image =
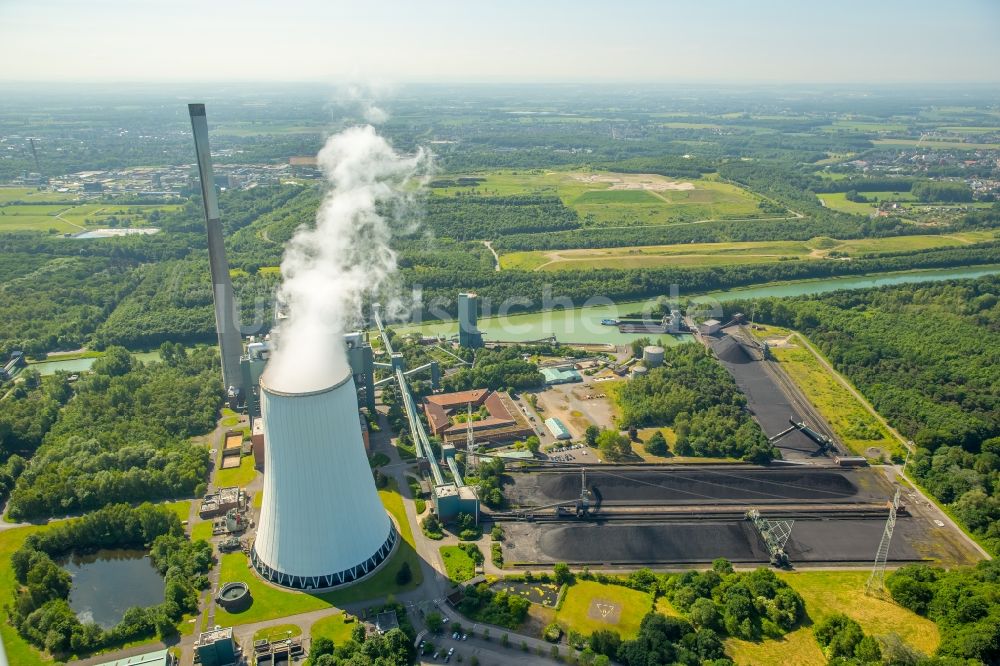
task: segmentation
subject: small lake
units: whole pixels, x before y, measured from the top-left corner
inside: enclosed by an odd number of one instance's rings
[[[617,327],[600,325],[601,319],[612,319],[638,312],[655,301],[651,299],[610,304],[605,300],[604,304],[498,317],[484,317],[477,323],[487,341],[526,342],[555,335],[558,341],[566,343],[596,343],[625,344],[637,338],[647,336],[669,345],[690,341],[692,337],[620,332]],[[1000,273],[1000,265],[986,265],[960,268],[924,270],[808,280],[770,284],[689,296],[695,301],[723,303],[730,300],[811,295],[845,289],[854,289],[955,279],[971,278]],[[434,321],[423,324],[393,326],[398,334],[418,332],[426,336],[455,336],[459,327],[456,321]],[[724,317],[727,313],[717,315],[713,312],[711,316]]]
[[[58,356],[54,356],[52,360],[29,364],[29,368],[36,370],[43,376],[51,375],[61,371],[72,373],[78,373],[90,371],[97,359],[97,357],[81,358],[66,360],[58,360]],[[147,352],[135,352],[131,354],[134,359],[147,363],[156,363],[161,361],[158,349]]]
[[[164,602],[164,579],[154,568],[146,551],[122,549],[105,549],[85,555],[74,555],[59,563],[72,577],[69,605],[82,622],[95,622],[106,630],[119,622],[128,608],[154,606]]]

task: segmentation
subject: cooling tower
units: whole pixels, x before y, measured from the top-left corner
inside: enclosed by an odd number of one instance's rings
[[[364,449],[354,382],[349,372],[325,389],[298,393],[277,390],[268,386],[268,373],[266,369],[259,383],[265,439],[265,468],[262,509],[250,560],[260,575],[276,584],[297,589],[329,588],[352,582],[372,571],[390,555],[397,540],[397,530],[381,504]]]

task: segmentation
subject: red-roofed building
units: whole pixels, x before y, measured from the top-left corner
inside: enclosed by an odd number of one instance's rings
[[[433,395],[424,398],[423,405],[432,434],[441,438],[443,442],[455,445],[465,444],[467,436],[467,423],[454,418],[467,414],[470,404],[474,415],[485,411],[485,416],[473,421],[473,433],[478,444],[500,444],[524,439],[536,433],[508,394],[484,389]]]

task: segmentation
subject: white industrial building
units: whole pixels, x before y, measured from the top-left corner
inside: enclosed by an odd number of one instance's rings
[[[364,448],[358,413],[357,395],[353,378],[345,368],[345,374],[325,389],[299,393],[279,391],[269,387],[267,369],[260,381],[261,406],[265,435],[265,468],[262,511],[250,558],[254,567],[265,578],[277,584],[297,589],[328,588],[350,583],[372,572],[390,555],[398,539],[396,528],[380,501]]]

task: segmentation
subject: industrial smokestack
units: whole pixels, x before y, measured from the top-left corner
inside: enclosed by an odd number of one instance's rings
[[[265,443],[265,467],[262,509],[250,559],[259,574],[275,584],[296,589],[328,588],[350,583],[374,571],[391,554],[399,535],[381,503],[364,450],[354,380],[347,369],[324,388],[301,392],[287,392],[271,386],[272,369],[269,365],[260,381]]]
[[[223,383],[226,388],[245,389],[239,362],[242,352],[241,336],[237,321],[235,300],[225,248],[210,152],[205,104],[188,104],[194,138],[206,220],[210,267],[212,279],[216,326],[222,364]]]

